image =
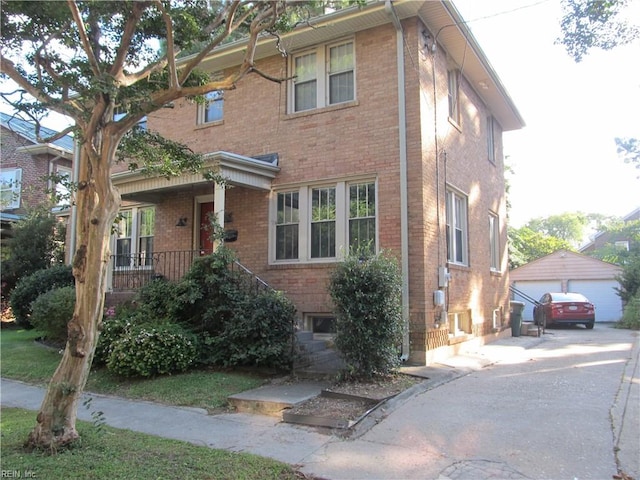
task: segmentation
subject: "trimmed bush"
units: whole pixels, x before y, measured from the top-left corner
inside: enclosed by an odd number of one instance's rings
[[[111,344],[110,351],[107,361],[107,368],[115,374],[127,377],[141,376],[147,377],[185,371],[193,364],[196,357],[196,346],[194,337],[177,326],[152,326],[144,325],[127,328],[121,336]]]
[[[399,367],[399,346],[402,340],[402,331],[401,276],[396,260],[380,255],[351,255],[337,266],[331,276],[329,290],[335,306],[336,320],[336,331],[335,344],[344,359],[346,367],[342,374],[344,379],[370,379],[375,376],[391,373]]]
[[[75,303],[75,287],[70,286],[50,290],[37,297],[31,304],[31,309],[30,324],[37,330],[43,333],[44,337],[48,340],[56,342],[62,342],[66,341],[67,335],[67,324],[72,319]]]
[[[264,291],[249,299],[242,309],[238,311],[234,317],[226,322],[224,330],[219,336],[209,340],[209,346],[214,346],[211,350],[215,362],[223,365],[260,366],[281,369],[290,368],[293,356],[292,347],[292,336],[295,313],[295,307],[281,292],[271,291]]]
[[[57,265],[47,269],[41,270],[20,279],[11,294],[10,299],[11,307],[17,323],[22,326],[26,327],[30,327],[31,304],[37,297],[46,292],[55,288],[59,288],[74,285],[74,279],[71,266],[65,265]]]

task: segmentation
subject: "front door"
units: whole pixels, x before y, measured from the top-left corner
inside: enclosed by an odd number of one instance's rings
[[[200,203],[200,220],[199,247],[201,255],[212,253],[214,245],[213,244],[211,226],[211,220],[214,210],[214,202]]]

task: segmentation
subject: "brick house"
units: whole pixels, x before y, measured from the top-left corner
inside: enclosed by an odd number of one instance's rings
[[[408,329],[402,348],[403,359],[422,365],[450,355],[470,341],[486,342],[508,329],[509,300],[506,237],[506,207],[503,171],[502,132],[524,127],[523,120],[491,66],[451,2],[371,2],[364,7],[343,9],[317,18],[280,39],[289,55],[283,57],[272,38],[264,38],[257,47],[256,66],[271,77],[296,79],[275,83],[253,74],[240,80],[236,90],[212,93],[206,106],[182,100],[149,116],[147,127],[206,155],[211,165],[218,165],[231,188],[224,189],[193,174],[170,179],[150,178],[120,170],[112,177],[123,198],[123,219],[113,244],[114,264],[111,281],[113,291],[132,286],[127,282],[118,286],[119,272],[132,266],[143,272],[175,277],[183,273],[167,266],[167,260],[212,248],[201,227],[210,211],[216,212],[241,263],[274,288],[282,290],[296,304],[299,328],[321,334],[329,332],[333,313],[326,285],[331,271],[350,246],[365,244],[395,254],[402,269],[404,320]],[[241,42],[223,46],[203,64],[215,74],[236,65],[244,47]]]
[[[597,232],[591,241],[579,249],[581,253],[589,254],[608,245],[628,251],[630,250],[633,240],[623,233],[614,233],[604,231],[606,232]],[[622,220],[625,223],[640,221],[640,207],[634,210],[623,217]]]
[[[0,137],[2,156],[0,172],[0,215],[2,223],[2,239],[10,234],[11,225],[32,209],[49,201],[52,185],[50,175],[72,176],[73,138],[67,135],[50,143],[40,143],[37,138],[35,124],[5,113],[0,113],[1,125],[1,133]],[[54,130],[41,126],[40,136],[45,139],[59,133]]]

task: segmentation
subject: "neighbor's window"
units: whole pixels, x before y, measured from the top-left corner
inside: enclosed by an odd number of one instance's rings
[[[354,44],[352,40],[335,44],[320,46],[308,51],[293,56],[292,67],[294,78],[292,82],[292,96],[290,104],[290,111],[297,112],[319,108],[351,101],[355,99],[355,67]]]
[[[121,211],[118,219],[115,239],[116,267],[138,267],[151,266],[153,262],[152,260],[155,223],[155,207],[140,207]]]
[[[447,197],[446,208],[446,228],[447,250],[447,260],[451,262],[466,265],[468,264],[468,237],[467,214],[467,197],[451,190],[446,193]]]
[[[459,83],[460,71],[456,69],[448,71],[448,96],[449,118],[457,124],[461,123],[460,122],[459,97]]]
[[[308,261],[332,259],[357,249],[364,248],[373,252],[377,251],[376,236],[377,223],[376,208],[376,185],[374,181],[352,183],[341,181],[331,185],[313,186],[302,186],[295,190],[276,193],[274,207],[272,211],[275,216],[273,227],[274,250],[271,258],[277,261],[285,260]]]
[[[21,179],[22,169],[18,168],[13,169],[4,169],[0,171],[0,208],[5,209],[15,209],[20,207],[21,195]]]
[[[204,124],[221,121],[223,120],[224,98],[224,93],[221,89],[207,93],[205,96],[206,102],[199,106],[199,115],[198,124]]]
[[[61,208],[68,208],[71,204],[71,194],[70,185],[72,172],[71,168],[59,166],[57,166],[56,171],[55,197],[57,206]]]
[[[499,238],[500,240],[499,229],[499,217],[491,212],[489,215],[489,225],[490,257],[490,266],[491,270],[498,271],[500,270],[500,245]]]

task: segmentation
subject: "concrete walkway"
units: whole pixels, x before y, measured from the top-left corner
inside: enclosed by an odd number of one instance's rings
[[[405,367],[405,372],[428,378],[391,400],[381,409],[356,426],[350,440],[315,428],[282,423],[278,417],[240,413],[209,415],[204,409],[166,406],[148,402],[128,400],[116,397],[96,394],[84,394],[92,399],[89,410],[81,406],[78,412],[79,419],[92,421],[91,412],[102,411],[106,423],[111,426],[184,441],[213,448],[239,452],[249,452],[302,467],[304,472],[328,478],[364,478],[355,456],[346,464],[340,461],[339,455],[332,459],[326,456],[342,449],[341,445],[350,445],[349,450],[356,448],[360,457],[371,459],[380,454],[380,448],[389,448],[385,455],[398,455],[402,459],[408,451],[395,451],[396,447],[383,441],[370,442],[363,437],[376,425],[383,422],[394,412],[396,417],[412,410],[403,407],[425,392],[477,371],[488,365],[523,355],[527,348],[538,345],[546,339],[530,337],[508,337],[478,348],[473,352],[452,358],[444,364],[427,367]],[[638,342],[636,337],[632,360],[628,363],[618,395],[619,405],[612,413],[620,460],[630,470],[626,473],[637,475],[637,439],[632,438],[638,431],[637,421],[640,398],[638,379]],[[390,472],[381,465],[377,478],[511,478],[528,478],[506,470],[504,465],[486,462],[451,465],[450,470],[431,477],[426,471],[416,472],[414,459],[406,458],[405,462],[398,462],[407,469]],[[45,389],[2,378],[1,385],[1,405],[7,407],[18,407],[38,411]],[[249,393],[257,397],[267,396],[287,402],[301,400],[318,394],[326,383],[303,382],[258,389]]]

